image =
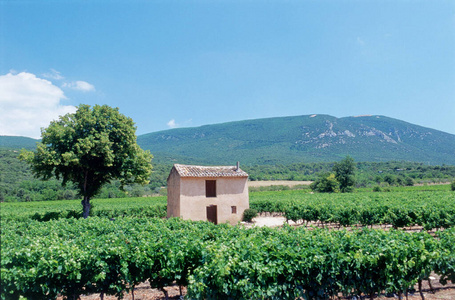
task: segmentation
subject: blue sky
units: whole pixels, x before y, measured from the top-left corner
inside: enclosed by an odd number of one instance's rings
[[[91,0],[43,1],[0,0],[0,134],[39,137],[40,127],[45,127],[59,115],[74,111],[78,104],[106,104],[115,107],[135,121],[140,134],[178,127],[189,127],[247,119],[314,114],[327,114],[339,117],[368,114],[383,115],[455,134],[455,1],[404,1],[399,0],[317,1],[109,1]]]

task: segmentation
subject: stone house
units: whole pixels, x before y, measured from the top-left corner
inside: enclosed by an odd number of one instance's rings
[[[233,225],[241,221],[244,210],[249,208],[248,181],[248,174],[240,169],[238,162],[236,166],[199,166],[175,164],[171,170],[167,180],[168,191],[167,200],[167,217],[180,217],[187,220],[207,220],[216,224],[228,222]]]

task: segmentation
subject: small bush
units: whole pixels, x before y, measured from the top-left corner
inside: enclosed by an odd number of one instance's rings
[[[451,184],[451,190],[454,191],[455,191],[455,179]]]
[[[311,184],[310,187],[313,191],[323,193],[336,193],[340,191],[339,187],[340,185],[337,179],[336,178],[334,173],[326,173],[322,175],[319,178]]]
[[[373,188],[373,192],[381,192],[382,190],[380,186],[376,186]]]
[[[243,214],[243,221],[247,222],[251,222],[253,218],[255,218],[258,214],[258,213],[256,209],[252,209],[248,208],[250,209],[246,209]]]
[[[414,181],[411,177],[406,177],[405,180],[405,185],[408,186],[413,186],[415,182]]]

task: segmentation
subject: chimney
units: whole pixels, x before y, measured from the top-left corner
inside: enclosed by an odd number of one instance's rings
[[[239,166],[240,164],[238,160],[237,162],[235,171],[238,172],[239,172],[240,168]]]

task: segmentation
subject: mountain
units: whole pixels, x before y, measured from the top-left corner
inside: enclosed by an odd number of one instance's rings
[[[146,134],[138,136],[138,144],[144,149],[150,150],[155,157],[154,163],[174,163],[232,165],[239,161],[245,165],[282,164],[338,161],[349,155],[357,161],[410,161],[437,165],[446,164],[455,165],[455,135],[423,127],[392,118],[377,115],[339,118],[327,115],[307,115],[301,116],[270,118],[224,123],[191,128],[178,128]],[[34,148],[37,140],[22,137],[0,136],[0,148]]]
[[[304,116],[284,117],[249,120],[202,126],[194,128],[177,128],[138,136],[138,144],[144,149],[150,150],[159,161],[171,161],[183,163],[214,164],[233,164],[237,161],[247,164],[288,164],[298,162],[312,162],[339,161],[347,155],[351,156],[357,161],[384,161],[399,160],[421,162],[431,164],[455,164],[455,135],[427,128],[384,116],[366,116],[338,118],[327,115],[308,115]]]
[[[36,148],[36,144],[39,140],[34,139],[26,137],[16,136],[0,136],[0,148],[20,149],[24,148],[27,149],[32,149]]]

